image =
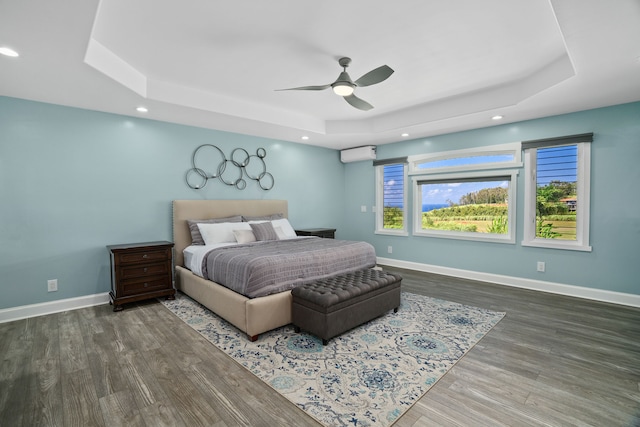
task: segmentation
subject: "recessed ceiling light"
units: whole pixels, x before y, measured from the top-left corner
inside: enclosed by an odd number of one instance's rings
[[[143,106],[140,106],[136,108],[136,111],[143,113],[149,112],[147,108]]]
[[[501,115],[496,115],[492,117],[492,120],[500,120],[504,117]]]
[[[10,48],[6,47],[0,47],[0,54],[11,57],[18,57],[19,55],[16,51]]]
[[[301,139],[304,140],[309,140],[309,136],[302,136]]]
[[[410,135],[407,133],[402,133],[401,136],[403,137],[407,137]]]

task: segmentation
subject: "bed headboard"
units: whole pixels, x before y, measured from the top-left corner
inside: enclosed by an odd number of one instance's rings
[[[281,213],[288,218],[288,204],[286,200],[173,200],[173,238],[175,251],[174,256],[176,266],[183,266],[184,262],[183,255],[183,250],[191,244],[191,235],[188,227],[187,220],[192,220],[218,218],[226,217],[235,215],[258,216]]]

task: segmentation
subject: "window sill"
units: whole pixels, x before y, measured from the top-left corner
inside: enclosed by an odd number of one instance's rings
[[[373,233],[380,235],[403,236],[408,236],[408,232],[405,230],[377,230]]]
[[[588,252],[592,252],[592,247],[587,245],[582,245],[577,243],[554,241],[535,240],[531,241],[522,241],[521,244],[524,247],[534,247],[552,249],[577,251]]]
[[[448,232],[441,232],[433,231],[429,232],[423,231],[417,231],[413,233],[414,236],[438,238],[464,240],[507,244],[515,244],[515,238],[507,236],[503,237],[495,237],[487,234],[483,235],[480,233],[470,233],[460,232],[456,233]]]

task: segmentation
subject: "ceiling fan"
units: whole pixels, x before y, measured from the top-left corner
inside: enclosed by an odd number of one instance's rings
[[[367,111],[373,108],[371,104],[359,98],[353,94],[356,87],[365,87],[379,83],[387,79],[395,71],[386,65],[381,66],[365,74],[357,80],[353,81],[345,69],[351,64],[351,59],[347,57],[339,58],[339,64],[343,69],[336,81],[330,84],[315,86],[308,86],[277,90],[323,90],[331,87],[336,94],[342,96],[350,105],[361,110]]]

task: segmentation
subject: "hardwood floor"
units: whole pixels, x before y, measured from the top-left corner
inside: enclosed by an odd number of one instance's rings
[[[106,305],[0,324],[0,426],[308,426],[320,425],[216,348],[159,304],[154,301],[127,306],[123,312],[115,313]],[[403,274],[403,290],[508,313],[505,318],[393,426],[640,426],[640,309],[602,303],[419,272],[389,268]]]

